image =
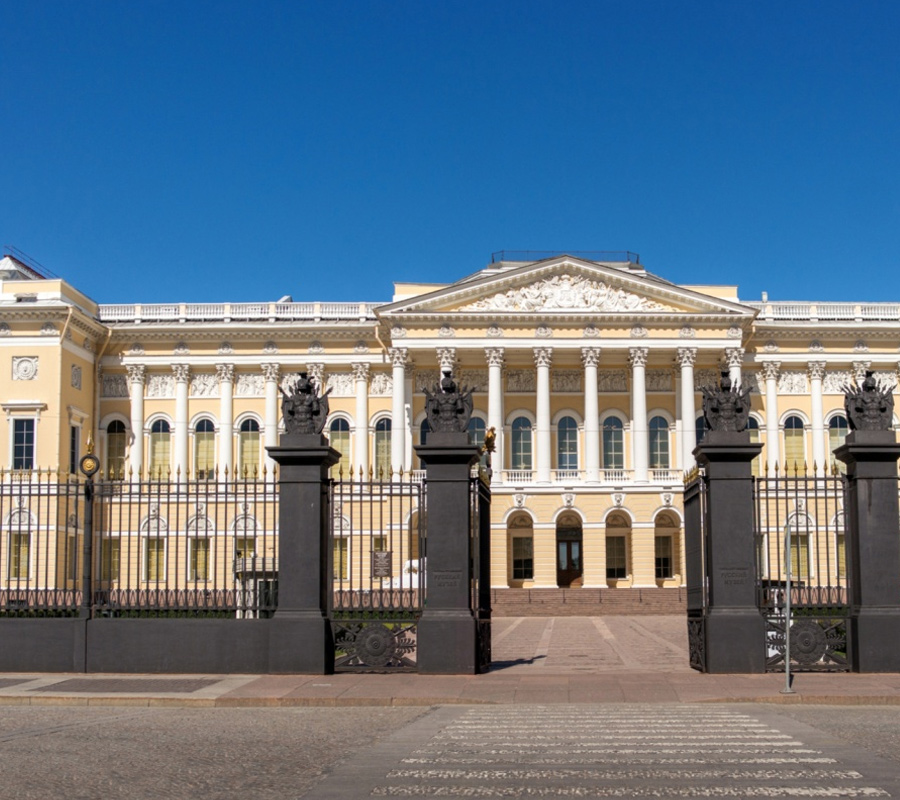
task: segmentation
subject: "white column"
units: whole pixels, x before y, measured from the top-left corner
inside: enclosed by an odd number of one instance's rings
[[[234,427],[233,408],[234,364],[217,364],[216,369],[219,384],[220,400],[219,427],[219,441],[218,476],[221,481],[232,477],[234,469],[233,454]]]
[[[742,365],[745,352],[743,348],[727,348],[725,351],[725,358],[732,384],[735,389],[741,389],[742,373]]]
[[[681,368],[680,381],[680,393],[682,457],[682,469],[690,470],[694,463],[693,451],[696,446],[696,419],[694,376],[694,366],[697,354],[697,348],[678,348],[677,353],[677,359]]]
[[[594,347],[586,347],[581,350],[584,369],[584,416],[585,448],[584,461],[587,481],[599,481],[600,453],[599,403],[598,392],[598,364],[601,352],[600,348]]]
[[[279,388],[278,384],[280,373],[280,366],[276,363],[262,363],[261,368],[264,376],[265,384],[264,444],[266,448],[277,446],[278,442],[279,398]],[[265,465],[267,475],[274,480],[275,463],[266,452]]]
[[[502,477],[504,444],[502,372],[504,361],[504,349],[497,347],[485,348],[485,354],[488,365],[488,414],[487,427],[495,429],[496,436],[495,445],[496,449],[491,458],[492,470],[496,476]]]
[[[130,419],[132,438],[130,449],[130,468],[134,480],[139,480],[143,470],[144,448],[144,393],[145,367],[141,365],[130,365],[126,367],[130,390]]]
[[[412,469],[413,463],[413,439],[414,431],[413,400],[414,386],[413,382],[414,376],[414,368],[412,363],[407,362],[404,368],[404,411],[405,415],[404,428],[404,451],[403,462],[408,469]]]
[[[365,363],[355,363],[351,365],[355,382],[356,396],[354,426],[353,430],[354,440],[354,448],[356,472],[364,480],[369,474],[369,459],[368,386],[369,364]]]
[[[825,371],[825,362],[809,362],[808,366],[811,388],[811,426],[813,441],[812,455],[814,464],[814,475],[821,476],[827,474],[827,460],[825,444],[825,437],[822,384]]]
[[[408,350],[404,348],[388,348],[392,364],[391,438],[391,459],[392,471],[395,476],[399,474],[402,468],[409,469],[410,465],[408,461],[404,463],[405,447],[406,412],[405,403],[405,368],[408,357]]]
[[[536,385],[536,424],[535,428],[536,450],[536,482],[541,483],[551,483],[551,456],[552,450],[551,439],[550,398],[550,368],[552,356],[552,348],[546,347],[533,348],[537,374]]]
[[[780,446],[777,384],[780,366],[780,362],[766,361],[761,364],[766,387],[766,440],[765,445],[767,470],[770,474],[775,475],[780,460]]]
[[[190,366],[183,364],[173,364],[172,368],[175,378],[175,408],[174,431],[174,455],[173,472],[177,480],[187,480],[188,473],[188,397],[190,374]]]
[[[649,448],[648,425],[646,403],[646,381],[645,370],[649,349],[637,347],[629,350],[630,361],[632,368],[632,390],[631,394],[632,416],[632,460],[634,471],[634,480],[640,482],[647,482],[649,478],[648,468],[649,460]]]

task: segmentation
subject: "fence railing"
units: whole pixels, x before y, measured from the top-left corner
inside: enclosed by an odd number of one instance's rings
[[[232,303],[126,304],[100,305],[98,312],[98,320],[108,323],[141,323],[219,321],[229,322],[233,320],[254,321],[335,320],[375,320],[374,309],[381,304],[348,302],[338,303],[311,302],[307,303]]]
[[[85,530],[84,480],[73,477],[63,481],[50,473],[0,482],[0,616],[194,616],[251,618],[270,615],[277,606],[277,494],[263,481],[183,481],[175,483],[156,481],[95,481],[94,486],[92,536]],[[82,591],[89,585],[89,597]]]

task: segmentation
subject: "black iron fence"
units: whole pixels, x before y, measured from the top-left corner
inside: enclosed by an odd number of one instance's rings
[[[86,534],[85,479],[45,472],[0,473],[0,616],[122,616],[161,617],[190,616],[248,618],[270,616],[277,606],[277,483],[259,480],[200,481],[100,480],[92,482],[92,536]]]
[[[850,611],[850,576],[847,569],[848,531],[844,514],[847,486],[846,477],[839,474],[823,477],[794,474],[754,479],[754,495],[758,604],[767,621],[767,669],[781,671],[784,667],[788,604],[791,608],[790,644],[792,669],[843,671],[850,669],[850,639],[847,634]]]

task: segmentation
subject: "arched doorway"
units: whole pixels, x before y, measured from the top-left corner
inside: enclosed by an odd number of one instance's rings
[[[581,520],[575,513],[565,513],[558,518],[556,531],[557,555],[557,583],[560,588],[580,587],[583,583],[583,537]]]

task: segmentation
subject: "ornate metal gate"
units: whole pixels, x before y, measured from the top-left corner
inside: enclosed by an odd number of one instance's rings
[[[334,639],[336,671],[355,671],[416,670],[417,623],[425,602],[426,545],[425,530],[425,485],[411,473],[393,480],[377,481],[333,480],[330,486],[331,516],[329,559],[332,588],[329,598],[329,615]]]
[[[766,620],[766,671],[782,671],[784,667],[787,622],[786,611],[788,592],[791,606],[790,645],[791,671],[849,671],[851,667],[851,639],[848,635],[850,615],[850,577],[846,565],[848,533],[844,512],[847,488],[846,477],[840,474],[823,477],[808,476],[795,470],[793,475],[757,478],[754,483],[755,526],[759,608]],[[789,556],[787,546],[788,536],[791,542]]]

